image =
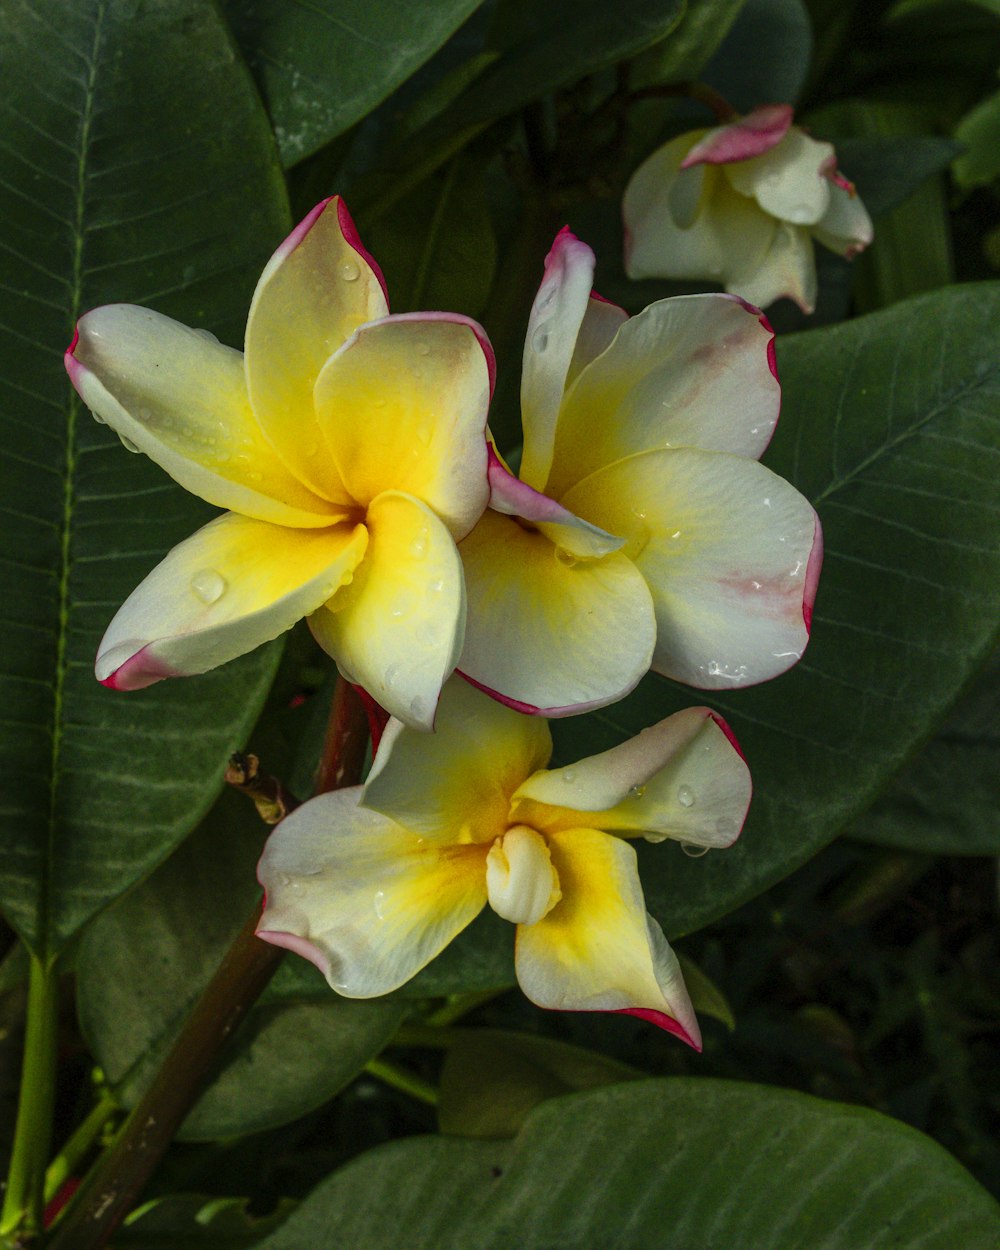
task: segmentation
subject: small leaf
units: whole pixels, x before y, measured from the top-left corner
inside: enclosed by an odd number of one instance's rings
[[[954,165],[955,178],[960,187],[967,189],[988,184],[1000,177],[1000,91],[983,100],[962,119],[955,131],[955,138],[966,148],[956,159]]]

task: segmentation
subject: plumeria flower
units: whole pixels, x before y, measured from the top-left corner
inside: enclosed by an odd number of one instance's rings
[[[785,295],[810,314],[816,305],[816,279],[813,240],[850,259],[873,241],[872,221],[852,185],[837,171],[833,146],[815,140],[792,123],[792,106],[778,104],[764,106],[717,128],[684,133],[653,153],[634,173],[625,191],[623,210],[626,232],[625,265],[628,276],[718,280],[730,291],[763,308]]]
[[[454,679],[443,691],[434,735],[418,734],[390,720],[366,785],[320,795],[289,815],[270,836],[258,869],[267,897],[257,934],[268,942],[291,949],[317,965],[337,992],[354,999],[382,995],[402,985],[439,953],[486,906],[517,925],[515,969],[522,989],[535,1004],[551,1009],[623,1012],[643,1016],[699,1048],[699,1028],[676,960],[658,924],[646,912],[632,839],[669,840],[707,848],[729,846],[739,834],[750,798],[750,774],[727,727],[705,707],[682,711],[614,748],[566,768],[545,770],[553,747],[546,722],[523,716]]]
[[[566,229],[556,238],[529,321],[522,376],[523,452],[518,479],[491,453],[491,507],[461,545],[469,596],[466,642],[458,670],[476,684],[524,711],[561,715],[612,702],[630,690],[649,668],[702,689],[731,688],[770,679],[797,661],[806,644],[821,559],[821,530],[812,507],[791,485],[758,463],[777,421],[780,393],[774,365],[772,331],[758,310],[729,295],[707,294],[660,301],[633,318],[591,293],[594,255]]]
[[[493,377],[493,354],[481,328],[466,318],[441,312],[389,316],[382,275],[362,245],[344,205],[336,197],[317,206],[275,252],[257,284],[248,318],[244,354],[148,309],[125,305],[101,307],[83,316],[66,357],[67,371],[85,403],[134,450],[145,452],[185,488],[227,511],[170,552],[127,599],[99,644],[97,678],[114,689],[138,689],[168,676],[202,673],[278,635],[302,617],[345,673],[406,724],[429,729],[441,685],[455,665],[463,640],[466,598],[456,541],[470,530],[488,501],[486,418]]]

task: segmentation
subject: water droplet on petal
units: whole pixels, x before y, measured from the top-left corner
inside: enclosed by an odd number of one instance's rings
[[[423,700],[419,697],[414,697],[409,704],[409,710],[412,717],[418,720],[422,719],[425,713],[425,705]]]
[[[556,546],[554,550],[556,560],[567,568],[573,568],[578,562],[577,558],[572,553],[561,547]]]
[[[711,848],[687,843],[681,843],[682,852],[689,857],[694,858],[700,858],[707,854]]]
[[[444,584],[443,579],[437,579],[429,583],[429,591],[433,593],[439,593],[443,590]]]
[[[340,267],[340,274],[343,279],[348,282],[354,282],[359,276],[360,270],[357,264],[352,260],[348,259],[343,262]]]
[[[546,351],[549,341],[549,333],[546,325],[540,325],[534,332],[531,339],[531,347],[535,352],[540,354]]]
[[[677,795],[677,799],[681,806],[689,808],[695,804],[696,797],[691,787],[687,785],[682,785],[678,788]]]
[[[381,890],[377,890],[373,898],[373,903],[375,914],[380,921],[384,919],[383,905],[385,898],[385,893]]]
[[[427,554],[428,544],[428,534],[425,527],[412,541],[410,547],[410,553],[416,558],[422,558]]]
[[[646,792],[647,786],[637,784],[629,788],[628,797],[634,799],[641,799]]]
[[[571,769],[565,769],[562,774],[563,780],[566,783],[572,783],[575,779],[575,772]]]
[[[398,666],[392,665],[387,668],[384,677],[384,682],[386,690],[390,690],[394,687],[399,671]]]
[[[124,436],[119,434],[120,441],[125,450],[132,453],[139,453],[140,449],[134,442]]]
[[[193,575],[190,584],[191,592],[205,604],[212,604],[218,601],[226,591],[228,583],[224,577],[217,571],[213,569],[204,569]]]
[[[92,409],[91,414],[95,422],[101,425],[105,425],[106,423],[105,419],[96,411]]]

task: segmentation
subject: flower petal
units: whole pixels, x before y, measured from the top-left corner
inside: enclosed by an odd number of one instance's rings
[[[777,420],[780,404],[780,387],[772,369],[773,330],[757,310],[730,296],[706,293],[655,302],[621,327],[612,345],[580,375],[566,399],[559,420],[548,490],[562,501],[565,490],[591,473],[626,456],[658,447],[692,446],[757,458],[766,447]]]
[[[809,229],[777,221],[769,251],[753,269],[746,265],[730,269],[726,277],[727,290],[760,307],[766,307],[782,297],[790,298],[808,315],[815,310],[817,286],[813,244]]]
[[[140,689],[166,676],[203,673],[274,638],[330,597],[361,561],[368,541],[364,526],[339,525],[322,530],[289,529],[229,513],[217,518],[172,550],[127,599],[110,624],[98,649],[95,674],[102,683],[114,689]]]
[[[697,131],[679,136],[650,155],[633,174],[625,190],[622,207],[625,230],[625,272],[632,279],[662,276],[681,278],[720,278],[725,260],[711,215],[705,211],[723,177],[717,170],[699,168],[681,171],[681,162],[695,143],[707,131]]]
[[[427,503],[458,539],[470,530],[488,502],[486,420],[491,390],[492,352],[479,325],[458,315],[420,313],[387,318],[362,327],[325,365],[315,385],[316,412],[329,451],[352,498],[364,507],[386,490],[403,491]]]
[[[635,567],[618,552],[593,560],[578,560],[560,550],[546,537],[490,510],[460,546],[466,576],[468,607],[465,648],[458,664],[463,675],[520,710],[558,716],[613,702],[631,690],[648,669],[654,634],[649,592]]]
[[[836,165],[833,145],[814,140],[797,127],[792,127],[776,146],[759,156],[724,166],[724,171],[734,189],[746,196],[754,198],[763,210],[775,217],[796,225],[813,225],[821,220],[829,205],[831,185],[825,172]]]
[[[595,262],[593,251],[565,228],[557,236],[545,261],[544,275],[530,313],[523,354],[521,382],[521,401],[524,441],[520,472],[523,480],[539,490],[544,486],[551,458],[554,433],[564,390],[575,352],[578,336],[588,308]]]
[[[325,362],[363,323],[385,316],[388,310],[381,274],[363,247],[344,204],[336,196],[315,207],[274,253],[258,282],[251,305],[246,332],[246,379],[254,414],[288,468],[321,496],[342,504],[348,498],[327,455],[313,411],[313,386]]]
[[[626,842],[593,829],[579,828],[551,834],[547,839],[563,896],[558,904],[536,924],[518,926],[515,961],[518,980],[527,997],[541,1007],[562,1010],[649,1012],[658,1024],[700,1050],[700,1030],[676,959],[656,922],[646,914],[634,849]]]
[[[708,689],[755,684],[785,671],[800,658],[808,638],[808,620],[818,574],[820,533],[818,519],[807,501],[785,481],[755,461],[691,448],[643,453],[612,465],[582,482],[566,496],[566,504],[604,527],[614,527],[630,539],[624,550],[647,580],[655,605],[658,633],[653,666],[658,672],[695,686]]]
[[[336,991],[350,998],[366,998],[388,993],[406,982],[440,952],[479,913],[486,899],[485,847],[437,847],[382,816],[358,806],[359,787],[317,796],[284,819],[269,837],[257,873],[266,893],[266,904],[257,932],[264,941],[293,950],[316,964]]]
[[[148,309],[118,303],[98,308],[81,317],[73,343],[66,354],[66,367],[75,388],[100,421],[109,424],[132,449],[144,452],[186,489],[217,506],[262,520],[295,527],[326,526],[336,519],[328,502],[318,497],[284,468],[253,417],[247,396],[242,353],[224,346],[212,337]]]
[[[671,838],[700,846],[721,847],[730,845],[740,833],[751,797],[751,774],[727,725],[710,710],[702,707],[683,710],[603,753],[559,769],[538,771],[520,786],[514,797],[510,818],[546,833],[579,827],[586,812],[586,825],[603,830],[645,835],[651,842]]]
[[[830,192],[830,204],[824,216],[811,230],[812,236],[825,246],[851,259],[870,244],[873,238],[873,227],[870,216],[858,196],[833,182]]]
[[[416,733],[395,720],[388,723],[360,802],[423,836],[447,843],[491,842],[507,830],[511,795],[526,777],[548,762],[553,746],[546,721],[523,716],[484,695],[456,677],[443,687],[433,734]]]
[[[555,501],[542,494],[515,477],[503,463],[491,443],[489,450],[490,507],[503,514],[516,516],[531,522],[554,543],[564,551],[577,558],[600,556],[621,548],[625,540],[609,534],[572,514]]]
[[[416,728],[431,729],[442,684],[454,669],[462,646],[465,612],[462,566],[453,538],[438,517],[423,502],[398,492],[387,492],[374,500],[365,518],[370,544],[352,582],[310,618],[309,624],[319,644],[334,657],[349,680],[362,686],[393,716]]]
[[[592,293],[577,338],[574,353],[566,379],[566,390],[572,385],[581,371],[609,347],[621,326],[629,319],[627,312],[622,308]]]
[[[793,106],[786,104],[770,104],[760,106],[734,121],[708,131],[690,150],[681,165],[682,170],[700,163],[722,164],[749,160],[774,148],[788,132],[794,113]]]

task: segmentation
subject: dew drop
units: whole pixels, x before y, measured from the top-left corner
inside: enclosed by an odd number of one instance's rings
[[[707,854],[710,848],[706,846],[699,846],[687,843],[681,843],[681,850],[687,856],[693,858],[700,858]]]
[[[419,697],[414,697],[409,704],[409,712],[413,718],[419,720],[423,718],[425,711],[424,701]]]
[[[682,785],[678,788],[677,795],[677,799],[681,806],[688,808],[692,807],[695,802],[695,794],[691,787],[687,785]]]
[[[125,450],[131,453],[139,453],[140,449],[134,442],[122,435],[119,436],[120,441]]]
[[[565,769],[562,774],[563,780],[566,783],[573,783],[575,780],[575,772],[571,769]]]
[[[399,670],[398,666],[392,665],[386,669],[384,677],[384,682],[386,690],[391,690],[395,685]]]
[[[380,921],[384,919],[383,905],[385,898],[385,893],[381,890],[377,890],[373,898],[373,903],[375,914]]]
[[[549,333],[546,326],[542,325],[537,328],[532,336],[531,343],[531,347],[535,352],[540,354],[546,351],[549,341]]]
[[[227,590],[227,580],[215,569],[206,568],[193,575],[190,586],[192,593],[205,604],[212,604],[218,601]]]
[[[570,552],[561,547],[556,546],[554,551],[555,557],[558,562],[568,568],[574,567],[578,562],[577,558]]]
[[[340,267],[340,274],[343,279],[348,282],[353,282],[359,277],[360,271],[358,265],[352,260],[345,260]]]
[[[410,545],[410,553],[416,558],[422,558],[427,555],[428,543],[428,535],[425,527],[413,540]]]
[[[96,423],[101,425],[105,425],[106,423],[105,419],[96,411],[92,410],[91,414],[93,418]]]
[[[432,593],[438,594],[443,590],[444,584],[443,579],[437,579],[429,583],[428,589]]]
[[[637,800],[642,798],[646,792],[647,787],[644,785],[636,784],[629,788],[628,797]]]

